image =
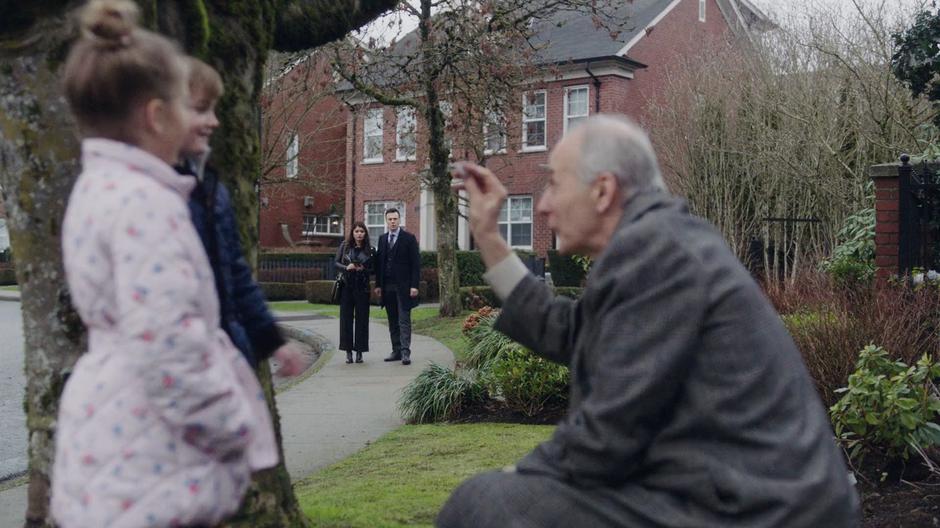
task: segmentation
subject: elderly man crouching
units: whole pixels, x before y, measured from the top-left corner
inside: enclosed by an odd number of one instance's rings
[[[496,327],[540,356],[571,367],[571,391],[568,412],[551,437],[509,470],[479,475],[460,485],[436,518],[439,527],[555,527],[645,526],[668,527],[853,527],[860,523],[859,503],[834,440],[827,416],[794,344],[777,314],[720,236],[708,223],[689,214],[683,202],[666,193],[648,137],[638,126],[620,117],[597,115],[567,134],[550,154],[551,179],[537,206],[557,236],[560,252],[591,255],[595,263],[580,301],[553,296],[552,291],[530,274],[499,235],[497,219],[507,191],[489,170],[469,163],[458,168],[470,201],[470,226],[488,271],[485,276],[504,303]]]

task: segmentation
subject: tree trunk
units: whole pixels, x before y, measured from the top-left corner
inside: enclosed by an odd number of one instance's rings
[[[58,403],[66,373],[86,348],[85,329],[70,304],[64,278],[60,245],[60,228],[69,193],[79,171],[79,146],[73,121],[60,92],[59,69],[65,59],[74,28],[66,17],[81,1],[39,0],[0,20],[0,175],[22,301],[27,385],[25,399],[29,440],[29,501],[25,524],[30,527],[49,526],[49,489]],[[213,161],[231,191],[247,255],[256,255],[258,218],[255,185],[260,174],[259,102],[264,61],[277,33],[276,21],[286,23],[292,20],[286,13],[300,12],[314,28],[329,28],[303,36],[294,20],[290,46],[314,47],[366,22],[396,2],[389,0],[330,2],[307,0],[223,0],[165,1],[141,2],[145,23],[178,39],[193,53],[215,66],[221,72],[227,92],[217,108],[222,125],[215,136]],[[289,476],[283,463],[258,475],[233,526],[272,527],[308,526],[291,488]],[[280,433],[269,370],[265,364],[258,372],[272,409],[279,443]],[[318,19],[319,7],[332,6]]]
[[[57,73],[68,38],[64,16],[48,16],[27,33],[11,34],[0,29],[0,175],[20,290],[25,342],[25,369],[27,381],[24,405],[27,417],[29,456],[29,482],[26,527],[49,526],[47,518],[56,415],[65,374],[86,347],[84,327],[71,306],[65,285],[60,246],[60,229],[68,195],[78,173],[78,143],[75,134],[53,132],[73,130],[73,122],[58,89],[59,83]]]
[[[426,61],[424,78],[426,105],[426,119],[429,125],[429,155],[430,173],[428,183],[435,197],[435,206],[440,309],[439,314],[443,317],[452,317],[460,314],[461,304],[459,288],[459,277],[456,259],[457,223],[457,200],[450,187],[451,179],[448,169],[450,151],[445,142],[445,132],[444,117],[440,107],[440,102],[437,84],[440,73],[433,61]],[[419,30],[425,56],[432,56],[434,46],[430,39],[431,11],[431,0],[422,0]]]

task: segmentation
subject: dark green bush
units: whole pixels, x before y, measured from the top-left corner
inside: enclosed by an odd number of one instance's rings
[[[311,303],[318,304],[331,304],[331,294],[334,281],[330,280],[313,280],[311,281],[307,281],[303,284],[304,288],[304,299]]]
[[[268,301],[301,300],[305,299],[305,287],[303,283],[262,282],[259,285]]]
[[[409,423],[427,423],[443,421],[457,417],[462,409],[471,404],[483,400],[485,393],[483,386],[472,371],[458,372],[432,362],[404,389],[398,403],[402,418]]]
[[[17,280],[15,274],[15,270],[10,268],[0,268],[0,286],[15,285],[17,284]]]
[[[940,427],[935,421],[940,414],[940,401],[933,380],[940,377],[940,362],[933,362],[926,354],[911,368],[904,362],[891,359],[883,348],[869,344],[860,352],[855,372],[849,376],[848,387],[837,390],[843,397],[829,409],[836,436],[845,446],[850,457],[860,464],[866,454],[877,453],[891,459],[901,458],[907,460],[914,452],[940,444]]]
[[[581,287],[586,274],[582,266],[569,256],[562,256],[555,250],[550,250],[547,252],[548,262],[548,270],[551,274],[554,285],[560,287]]]
[[[463,306],[468,309],[476,310],[484,306],[499,307],[501,304],[498,298],[489,286],[472,286],[470,287],[460,287],[460,293]]]
[[[482,276],[485,271],[485,267],[478,251],[459,251],[456,253],[459,276],[459,283],[461,287],[472,286],[478,286],[486,284]]]
[[[567,367],[550,362],[535,355],[520,345],[513,343],[501,349],[498,355],[488,366],[483,377],[491,396],[502,397],[507,407],[531,417],[537,414],[549,403],[563,402],[567,397],[569,378],[569,372]]]
[[[420,251],[420,260],[422,271],[426,268],[437,268],[438,265],[437,260],[437,255],[436,251]]]
[[[420,276],[422,281],[427,283],[426,294],[422,296],[422,299],[429,302],[435,302],[439,300],[439,277],[437,267],[429,267],[427,268],[422,266]]]
[[[289,261],[297,261],[318,262],[329,261],[335,259],[335,251],[329,252],[307,253],[260,253],[258,256],[259,265],[263,262],[273,263]]]
[[[565,297],[577,300],[583,295],[584,288],[578,287],[555,287],[554,291],[556,295]]]

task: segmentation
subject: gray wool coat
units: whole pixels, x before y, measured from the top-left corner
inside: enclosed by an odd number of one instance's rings
[[[828,527],[854,527],[860,523],[859,503],[824,410],[799,353],[777,313],[714,228],[688,213],[683,201],[651,191],[637,196],[627,204],[622,221],[604,253],[596,261],[580,301],[557,297],[530,274],[516,286],[496,322],[496,328],[543,357],[571,367],[571,388],[568,412],[551,437],[518,463],[516,473],[488,473],[458,489],[438,519],[439,526],[459,526],[458,517],[474,517],[473,526]]]

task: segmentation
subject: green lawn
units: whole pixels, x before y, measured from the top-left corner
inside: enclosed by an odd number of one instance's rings
[[[0,290],[11,291],[19,291],[19,289],[18,285],[8,285],[6,286],[0,286]]]
[[[420,319],[414,318],[417,313],[413,312],[413,333],[430,336],[439,341],[453,352],[455,357],[459,361],[465,357],[469,344],[463,336],[462,331],[464,320],[470,312],[466,312],[456,318],[439,318],[435,310],[433,316]]]
[[[335,317],[339,317],[339,306],[330,304],[315,304],[304,301],[280,301],[269,303],[269,308],[274,311],[296,313],[313,313]],[[412,321],[417,322],[437,317],[438,309],[430,307],[420,307],[412,310]],[[384,309],[373,305],[370,309],[370,318],[381,322],[386,320],[386,314]]]
[[[553,427],[506,424],[465,424],[405,426],[389,433],[358,453],[296,484],[295,489],[302,509],[315,526],[330,528],[354,528],[431,526],[438,511],[453,489],[468,476],[512,464],[551,434]]]

